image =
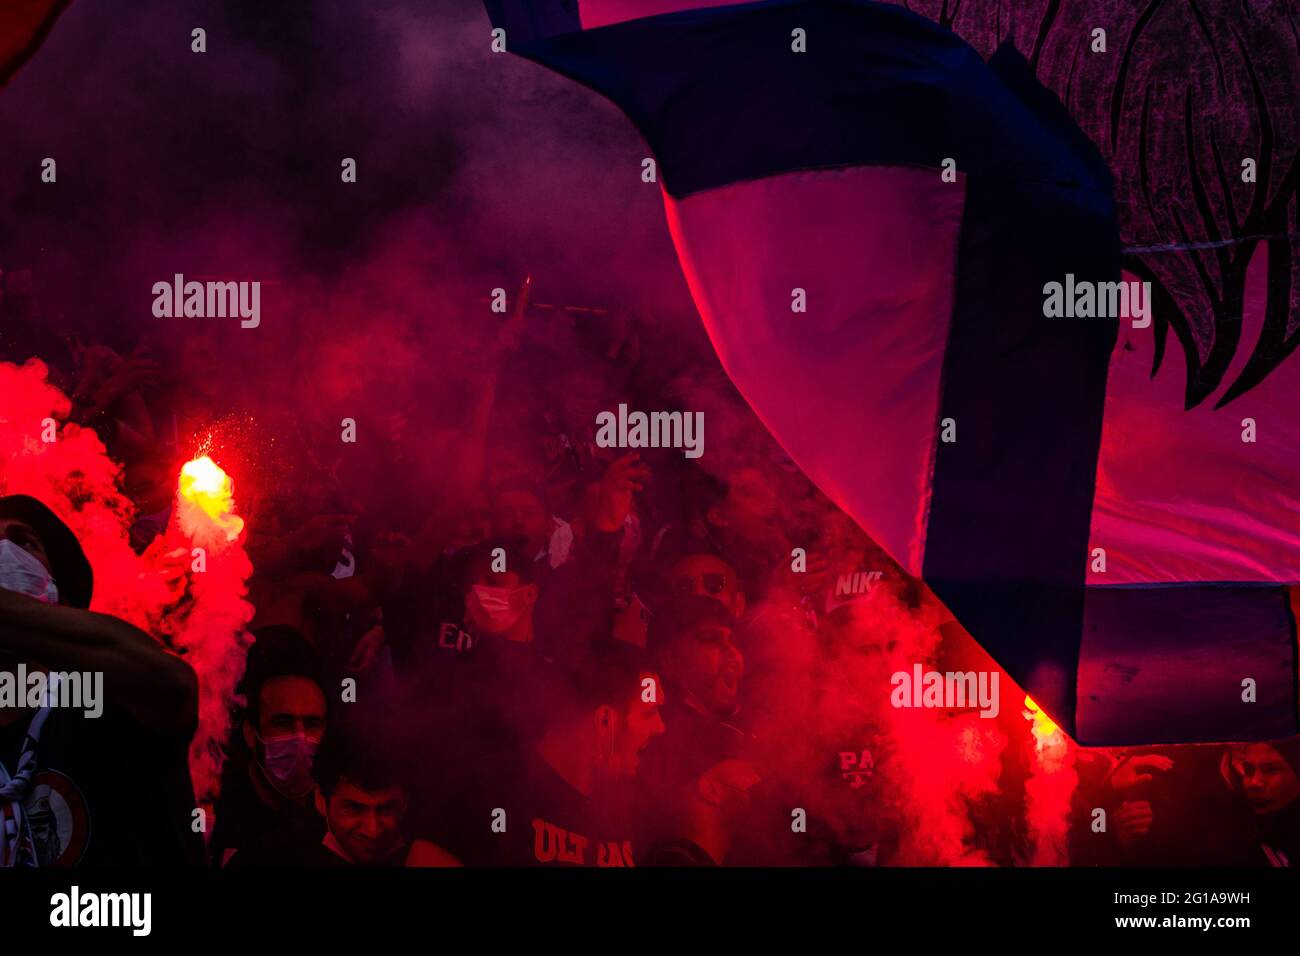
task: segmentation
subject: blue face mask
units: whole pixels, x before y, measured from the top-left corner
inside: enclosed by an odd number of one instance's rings
[[[0,588],[24,594],[48,604],[57,604],[59,597],[57,587],[46,567],[33,555],[13,542],[6,539],[0,541]]]

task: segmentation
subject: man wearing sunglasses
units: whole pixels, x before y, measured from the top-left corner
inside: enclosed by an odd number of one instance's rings
[[[672,600],[692,595],[714,599],[720,602],[735,619],[742,617],[746,607],[746,596],[736,571],[729,563],[717,556],[706,553],[696,553],[681,557],[672,566],[668,575],[668,585]]]
[[[739,670],[744,677],[741,700],[732,712],[744,709],[746,728],[775,747],[800,747],[804,715],[810,714],[815,691],[810,679],[816,659],[815,638],[806,616],[787,594],[785,600],[770,593],[767,599],[751,603],[743,582],[733,565],[712,553],[698,552],[683,556],[673,563],[667,576],[667,593],[660,601],[679,601],[686,597],[709,598],[725,607],[743,636],[744,652]],[[741,642],[733,638],[730,643],[737,648]]]

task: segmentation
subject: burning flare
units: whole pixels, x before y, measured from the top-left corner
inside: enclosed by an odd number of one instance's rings
[[[1032,722],[1030,728],[1035,744],[1029,755],[1030,771],[1025,782],[1026,818],[1034,848],[1031,864],[1037,866],[1061,866],[1069,863],[1068,841],[1070,802],[1078,780],[1070,740],[1030,697],[1026,695],[1024,717]]]
[[[1060,729],[1030,697],[1026,696],[1024,702],[1026,708],[1025,717],[1032,720],[1032,732],[1037,744],[1037,748],[1040,752],[1046,748],[1062,743]]]
[[[244,521],[234,513],[233,483],[225,471],[208,456],[205,455],[185,463],[181,470],[179,482],[179,516],[182,529],[187,537],[194,539],[210,539],[215,532],[220,532],[226,542],[233,542],[243,530]]]
[[[178,480],[176,506],[168,533],[167,552],[179,547],[182,561],[188,565],[186,600],[169,614],[164,630],[171,635],[171,646],[193,666],[199,678],[200,705],[199,726],[190,747],[191,774],[199,804],[210,812],[219,794],[221,770],[231,727],[230,707],[245,660],[247,641],[244,629],[254,611],[245,599],[252,568],[239,540],[246,524],[235,512],[232,478],[205,453],[183,464]]]

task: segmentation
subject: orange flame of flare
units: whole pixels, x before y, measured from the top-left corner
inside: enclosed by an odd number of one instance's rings
[[[1032,732],[1040,749],[1046,744],[1051,742],[1055,735],[1059,734],[1059,728],[1041,709],[1031,697],[1026,696],[1024,702],[1026,708],[1025,717],[1033,721]]]
[[[1056,743],[1055,737],[1061,733],[1061,729],[1048,715],[1043,713],[1043,708],[1034,703],[1034,698],[1027,695],[1024,699],[1024,705],[1027,709],[1023,716],[1034,721],[1034,727],[1030,728],[1040,750],[1050,743]]]
[[[179,491],[181,498],[194,505],[205,514],[216,527],[223,531],[227,540],[232,541],[240,534],[244,525],[243,520],[234,514],[233,483],[228,474],[208,456],[205,455],[185,463],[181,470],[179,482]]]

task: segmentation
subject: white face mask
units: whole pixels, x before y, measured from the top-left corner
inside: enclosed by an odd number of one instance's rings
[[[514,589],[481,585],[472,585],[466,600],[467,615],[478,629],[489,634],[498,635],[508,632],[522,616],[530,611],[536,599],[537,590],[535,585],[528,585],[522,588]]]
[[[58,590],[49,572],[36,557],[13,542],[6,539],[0,541],[0,588],[27,595],[48,604],[58,604]]]
[[[262,739],[264,755],[262,767],[268,780],[275,789],[283,795],[295,799],[304,796],[314,785],[312,774],[314,759],[319,746],[319,741],[301,732]]]

